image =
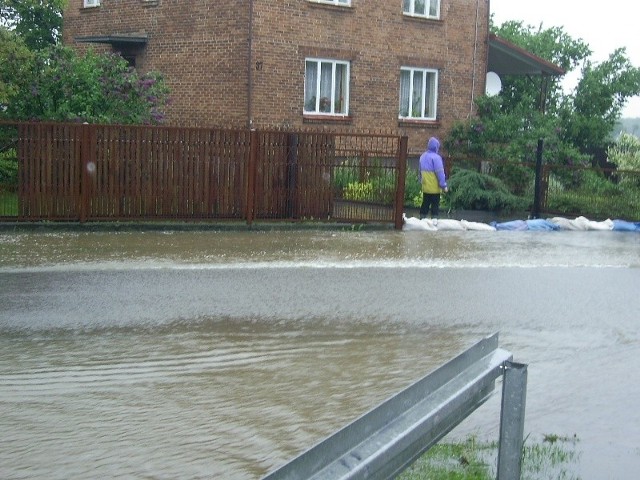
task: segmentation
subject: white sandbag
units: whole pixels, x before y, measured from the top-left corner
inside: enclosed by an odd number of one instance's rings
[[[613,221],[609,219],[600,222],[592,221],[583,216],[580,216],[572,220],[560,217],[556,217],[549,219],[549,221],[559,226],[560,229],[567,230],[583,231],[596,230],[605,231],[612,230],[614,225]]]
[[[423,219],[421,220],[415,217],[407,217],[403,213],[403,218],[404,222],[403,227],[403,231],[435,231],[438,229],[436,227],[430,219]]]
[[[549,220],[551,222],[559,226],[559,228],[563,230],[584,231],[589,230],[589,221],[584,217],[579,217],[573,220],[560,217],[555,217]]]
[[[438,219],[437,224],[433,220],[432,224],[436,225],[437,230],[442,231],[454,230],[458,231],[465,230],[465,228],[461,221],[452,219]]]
[[[582,223],[586,225],[586,230],[591,230],[608,231],[613,229],[613,221],[609,219],[600,222],[594,221],[589,220],[584,217],[578,217]]]
[[[462,226],[467,230],[482,231],[494,231],[497,229],[493,226],[485,223],[477,222],[471,222],[463,219],[461,222]]]

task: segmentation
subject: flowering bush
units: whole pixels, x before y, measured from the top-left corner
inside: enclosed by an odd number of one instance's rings
[[[54,47],[37,53],[29,67],[30,75],[26,76],[17,93],[6,106],[4,116],[18,120],[39,120],[72,121],[94,123],[149,124],[163,123],[164,111],[168,103],[168,89],[161,75],[153,72],[141,75],[118,54],[99,54],[90,49],[84,56],[67,47]]]

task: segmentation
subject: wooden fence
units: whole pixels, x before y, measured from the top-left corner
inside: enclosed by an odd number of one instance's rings
[[[185,220],[230,219],[244,220],[250,223],[257,219],[294,221],[308,219],[353,222],[388,222],[401,229],[406,167],[407,137],[388,135],[301,131],[270,131],[142,126],[93,125],[61,123],[15,123],[2,128],[13,128],[18,162],[17,221],[116,221],[166,219]],[[359,195],[349,195],[349,183],[355,184],[379,177],[375,189]]]

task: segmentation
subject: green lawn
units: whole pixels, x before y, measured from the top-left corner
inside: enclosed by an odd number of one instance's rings
[[[434,446],[398,477],[399,480],[492,480],[496,478],[498,446],[496,442],[480,442],[473,436],[460,443],[441,443]],[[541,442],[534,443],[527,439],[523,448],[522,480],[540,480],[544,479],[575,480],[580,479],[572,470],[579,460],[576,438],[562,437],[555,435],[545,435]]]

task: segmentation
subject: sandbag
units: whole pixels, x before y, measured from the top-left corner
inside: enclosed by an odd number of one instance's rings
[[[585,226],[585,230],[602,230],[600,231],[612,230],[613,226],[613,222],[609,219],[600,222],[594,221],[589,220],[582,216],[575,219]]]
[[[583,216],[580,216],[573,220],[569,220],[561,217],[555,217],[549,220],[560,227],[560,229],[567,230],[587,231],[592,230],[598,230],[605,231],[613,229],[613,222],[609,219],[599,222],[590,220]]]
[[[585,229],[580,226],[582,225],[577,224],[572,220],[562,217],[554,217],[548,220],[556,225],[557,225],[559,229],[564,230],[582,230]]]
[[[519,231],[523,231],[528,229],[526,221],[520,220],[512,220],[514,221],[502,222],[501,223],[495,222],[491,222],[491,225],[495,227],[496,230]]]
[[[430,219],[423,219],[421,220],[415,217],[407,217],[403,213],[403,220],[404,222],[403,227],[403,231],[436,231],[437,229],[433,224]]]
[[[640,222],[631,222],[623,220],[615,219],[613,221],[613,226],[612,231],[623,231],[640,232]]]
[[[553,222],[543,219],[530,219],[526,221],[528,230],[537,231],[551,231],[558,230],[561,228]]]
[[[494,231],[497,229],[493,226],[485,223],[468,221],[463,219],[461,222],[462,226],[467,230],[482,231]]]
[[[432,224],[436,226],[437,230],[448,231],[460,231],[465,230],[464,225],[460,221],[452,219],[438,219],[437,224],[432,220]]]

